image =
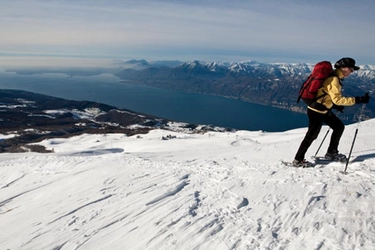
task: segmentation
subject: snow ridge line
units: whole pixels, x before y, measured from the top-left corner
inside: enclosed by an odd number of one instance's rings
[[[182,190],[185,186],[189,185],[189,181],[188,180],[184,180],[177,186],[176,187],[176,188],[169,191],[162,195],[147,203],[146,202],[146,206],[148,206],[156,203],[168,197],[175,195]]]
[[[81,209],[96,203],[100,202],[109,198],[113,196],[112,195],[111,193],[110,195],[108,195],[104,197],[97,200],[95,200],[79,207],[66,214],[65,214],[50,222],[47,224],[52,224],[54,222],[72,214]]]
[[[25,177],[26,174],[23,174],[23,175],[16,179],[15,179],[12,181],[8,183],[1,187],[0,188],[0,189],[7,188],[11,185],[18,181],[19,180]]]
[[[12,200],[21,196],[30,192],[34,191],[51,184],[55,182],[53,181],[45,184],[31,189],[20,193],[9,198],[5,200],[0,202],[0,207],[1,207],[12,201],[14,201]]]

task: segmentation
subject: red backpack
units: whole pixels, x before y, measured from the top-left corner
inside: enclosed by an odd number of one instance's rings
[[[321,61],[315,65],[310,75],[307,79],[302,85],[300,89],[299,94],[297,101],[297,104],[301,99],[308,105],[309,105],[313,102],[324,96],[325,94],[322,95],[317,97],[316,95],[318,90],[321,86],[325,79],[330,76],[334,75],[334,71],[330,62],[328,61]]]

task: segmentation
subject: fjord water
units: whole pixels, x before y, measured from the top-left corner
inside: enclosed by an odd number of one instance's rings
[[[207,124],[224,127],[254,131],[261,130],[272,132],[288,130],[307,126],[307,115],[276,108],[249,103],[238,100],[215,96],[168,90],[138,84],[124,83],[118,78],[110,74],[104,74],[93,76],[77,76],[69,77],[65,74],[32,74],[24,75],[8,72],[0,72],[0,89],[10,89],[23,90],[71,100],[81,101],[85,100],[98,102],[143,113],[176,121],[198,124]]]

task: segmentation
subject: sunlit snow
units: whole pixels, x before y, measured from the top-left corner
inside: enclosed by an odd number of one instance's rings
[[[347,175],[342,174],[345,164],[335,163],[302,169],[285,166],[280,161],[291,161],[305,133],[306,128],[276,133],[258,131],[210,132],[199,134],[154,130],[147,134],[128,137],[122,134],[92,135],[87,134],[66,139],[50,139],[39,143],[55,151],[50,154],[25,153],[19,154],[0,154],[0,248],[13,250],[26,249],[78,249],[82,250],[103,249],[286,249],[375,249],[375,119],[360,124]],[[348,154],[357,124],[346,127],[340,146],[341,153]],[[321,135],[308,151],[308,157],[314,155],[327,129],[323,127]],[[328,138],[319,154],[323,155],[328,143]]]

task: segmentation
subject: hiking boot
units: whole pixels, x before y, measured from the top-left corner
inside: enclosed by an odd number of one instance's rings
[[[292,165],[295,167],[301,168],[305,168],[314,167],[314,164],[310,162],[305,160],[305,159],[301,161],[295,159],[294,161],[293,159]]]
[[[340,162],[346,161],[347,158],[346,155],[338,153],[338,152],[331,153],[327,152],[325,156],[325,159],[332,161],[342,161]]]

